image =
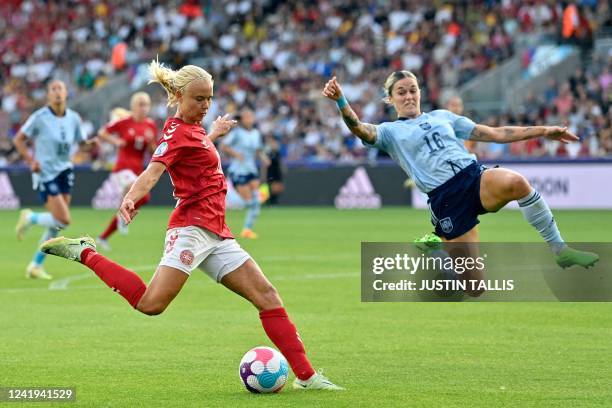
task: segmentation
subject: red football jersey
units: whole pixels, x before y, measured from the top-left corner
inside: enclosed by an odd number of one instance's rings
[[[222,170],[220,157],[214,145],[210,140],[201,126],[188,124],[177,118],[169,118],[166,123],[157,148],[151,160],[165,165],[174,187],[174,197],[179,201],[170,217],[168,229],[180,227],[193,226],[204,228],[224,238],[234,238],[225,222],[225,202],[227,187],[225,177]]]
[[[119,148],[117,160],[112,172],[117,172],[121,170],[128,169],[132,170],[137,176],[144,170],[144,158],[148,145],[156,141],[157,128],[153,120],[147,118],[141,122],[137,122],[132,117],[128,117],[109,124],[104,128],[108,132],[114,134],[127,143]]]

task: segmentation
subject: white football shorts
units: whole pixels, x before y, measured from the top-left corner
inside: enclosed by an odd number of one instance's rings
[[[205,229],[195,226],[168,229],[166,236],[164,253],[161,260],[160,265],[176,268],[190,275],[195,268],[201,269],[218,283],[226,275],[235,270],[247,261],[251,256],[233,239],[224,239]]]
[[[113,181],[118,187],[122,193],[131,186],[138,176],[130,169],[124,169],[117,172],[111,173],[110,177]]]

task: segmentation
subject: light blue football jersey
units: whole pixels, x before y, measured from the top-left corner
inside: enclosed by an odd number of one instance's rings
[[[465,147],[463,141],[469,138],[476,124],[468,118],[454,114],[446,110],[437,110],[427,113],[423,113],[416,118],[403,120],[399,119],[393,122],[384,122],[377,126],[377,139],[374,146],[388,153],[413,180],[421,192],[427,193],[446,182],[458,172],[476,160],[475,155],[469,153]]]
[[[39,162],[41,170],[39,174],[33,175],[34,185],[39,180],[43,182],[51,181],[63,171],[72,167],[70,156],[73,146],[86,140],[80,116],[73,110],[67,108],[63,117],[56,116],[50,107],[46,106],[34,112],[20,129],[28,138],[34,141],[34,159]]]
[[[227,172],[236,175],[240,175],[257,174],[257,151],[263,148],[262,138],[259,130],[254,128],[247,130],[241,127],[233,129],[223,140],[223,143],[242,155],[244,160],[239,160],[232,158]]]

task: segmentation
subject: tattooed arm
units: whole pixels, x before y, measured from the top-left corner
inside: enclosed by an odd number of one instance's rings
[[[515,126],[491,127],[485,125],[477,124],[471,133],[470,140],[499,143],[508,143],[540,137],[545,137],[552,140],[557,140],[566,144],[580,139],[566,128],[568,127],[546,126],[519,127]]]
[[[361,122],[344,97],[340,86],[335,76],[327,82],[323,91],[323,95],[337,102],[339,105],[341,115],[344,122],[352,133],[368,144],[374,144],[376,141],[376,125]],[[339,102],[344,99],[344,103]]]

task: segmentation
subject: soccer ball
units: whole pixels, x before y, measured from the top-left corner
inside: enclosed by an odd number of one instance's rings
[[[284,356],[278,351],[272,348],[263,346],[259,346],[248,351],[244,356],[240,362],[239,373],[241,380],[248,391],[255,393],[268,393],[280,391],[287,381],[288,373],[288,363]]]

